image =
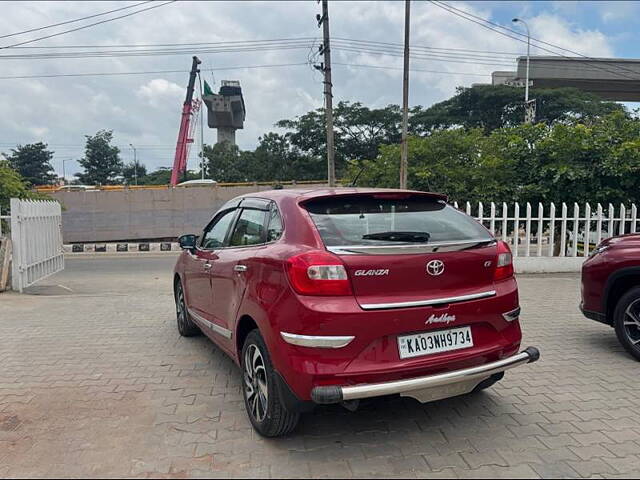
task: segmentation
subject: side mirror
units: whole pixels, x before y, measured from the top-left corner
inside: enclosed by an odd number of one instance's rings
[[[198,236],[193,234],[187,234],[179,237],[178,240],[179,244],[182,249],[188,250],[192,250],[196,248],[196,244]]]

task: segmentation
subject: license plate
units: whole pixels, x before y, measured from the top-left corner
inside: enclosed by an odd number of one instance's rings
[[[398,343],[400,358],[403,359],[468,348],[473,346],[473,340],[470,327],[463,327],[458,328],[398,337]]]

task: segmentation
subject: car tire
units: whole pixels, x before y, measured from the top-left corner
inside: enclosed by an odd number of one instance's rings
[[[242,388],[245,405],[250,421],[257,432],[266,437],[276,437],[285,435],[293,431],[297,425],[300,417],[299,413],[287,410],[280,397],[276,374],[270,359],[269,353],[265,343],[258,330],[254,329],[248,335],[244,343],[241,355],[242,379]]]
[[[640,287],[634,287],[628,291],[621,297],[616,306],[614,312],[614,327],[619,341],[628,353],[632,355],[635,359],[640,361]]]
[[[175,283],[174,294],[176,309],[176,317],[178,329],[181,336],[188,337],[199,335],[201,332],[197,325],[192,320],[187,310],[184,292],[181,281],[177,279]]]

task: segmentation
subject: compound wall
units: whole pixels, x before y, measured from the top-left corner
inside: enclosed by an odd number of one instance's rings
[[[62,218],[64,243],[85,242],[103,242],[133,240],[174,238],[184,233],[197,233],[205,226],[219,207],[229,200],[239,195],[267,190],[273,187],[267,186],[250,185],[230,187],[223,186],[161,189],[155,190],[88,191],[80,192],[57,192],[49,194],[63,204]]]

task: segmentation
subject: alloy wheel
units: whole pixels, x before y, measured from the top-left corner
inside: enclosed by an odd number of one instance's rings
[[[251,344],[246,351],[244,361],[244,385],[246,398],[250,413],[257,422],[263,422],[266,416],[268,401],[267,373],[264,358],[259,348],[255,344]]]
[[[184,295],[183,290],[181,285],[178,285],[176,295],[176,310],[177,320],[180,328],[184,329],[186,325],[186,309],[184,299]]]
[[[625,311],[625,316],[623,321],[624,331],[630,343],[636,348],[640,348],[640,299],[636,299],[630,304]]]

